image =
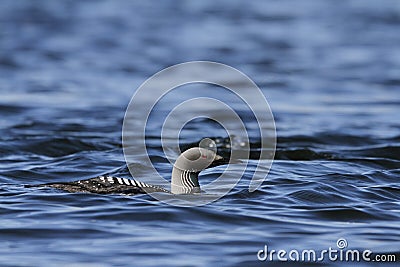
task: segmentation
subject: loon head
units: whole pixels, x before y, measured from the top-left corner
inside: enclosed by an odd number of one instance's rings
[[[221,165],[225,163],[224,159],[213,151],[205,148],[195,147],[187,150],[180,155],[177,159],[173,167],[172,173],[171,184],[171,192],[174,194],[183,194],[200,193],[200,186],[198,180],[198,176],[200,172],[208,167]]]

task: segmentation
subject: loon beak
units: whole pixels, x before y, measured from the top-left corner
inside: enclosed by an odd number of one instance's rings
[[[224,159],[223,158],[223,157],[217,154],[216,153],[214,160],[212,161],[216,161]]]
[[[216,154],[213,161],[208,167],[209,168],[210,168],[222,165],[227,164],[229,163],[229,159],[227,160],[223,157],[217,154]]]

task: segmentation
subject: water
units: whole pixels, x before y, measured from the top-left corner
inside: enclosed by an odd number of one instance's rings
[[[263,248],[292,250],[337,248],[336,240],[346,238],[349,249],[370,249],[375,253],[396,254],[400,260],[400,193],[400,122],[398,118],[400,103],[400,34],[400,5],[398,1],[217,1],[157,1],[45,1],[0,1],[0,219],[0,266],[254,266],[279,265],[279,262],[258,262],[257,251]],[[121,131],[124,112],[135,89],[151,75],[165,67],[190,60],[210,60],[232,65],[247,74],[261,87],[275,116],[278,140],[275,160],[267,179],[258,191],[249,194],[247,187],[254,160],[239,184],[225,197],[209,205],[191,208],[172,207],[145,196],[73,194],[48,189],[26,188],[20,185],[73,180],[107,174],[129,177],[122,152]],[[226,137],[222,128],[205,119],[185,126],[180,142],[183,147],[197,142],[204,137]],[[159,143],[161,117],[155,113],[147,133],[150,155],[161,173],[168,178],[171,170]],[[222,166],[204,172],[203,182],[217,177],[223,170]],[[257,147],[257,131],[249,124],[253,150]],[[342,263],[325,261],[331,266]],[[224,96],[222,91],[216,91],[216,96]]]

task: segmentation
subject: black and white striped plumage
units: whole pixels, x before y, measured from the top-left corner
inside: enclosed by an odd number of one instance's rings
[[[52,183],[39,185],[27,186],[30,187],[50,187],[70,192],[94,193],[101,194],[126,194],[130,195],[148,193],[159,192],[177,194],[191,194],[200,192],[200,186],[198,180],[198,176],[201,171],[210,166],[215,166],[227,163],[223,159],[223,158],[217,155],[213,151],[203,148],[192,148],[187,150],[179,156],[174,165],[172,172],[171,187],[171,192],[161,187],[141,182],[137,180],[110,176],[100,176],[84,180],[69,182]]]
[[[43,186],[55,188],[70,192],[96,193],[99,194],[124,194],[128,195],[158,192],[170,193],[171,192],[161,187],[144,183],[136,180],[124,178],[108,176],[100,176],[85,180],[81,180],[70,182],[66,182],[46,184],[42,185]]]

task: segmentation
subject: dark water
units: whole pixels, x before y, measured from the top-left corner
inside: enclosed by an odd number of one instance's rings
[[[0,1],[0,266],[252,266],[279,265],[279,262],[258,262],[256,253],[267,244],[270,249],[335,249],[338,238],[345,238],[350,249],[369,249],[376,253],[395,254],[400,261],[400,185],[400,48],[400,1],[395,1],[194,1]],[[72,180],[106,174],[129,177],[121,148],[121,128],[125,109],[135,89],[152,74],[168,66],[191,60],[211,60],[231,65],[244,72],[260,86],[268,100],[275,117],[278,137],[276,156],[269,176],[258,191],[249,194],[247,187],[255,161],[250,161],[249,171],[233,191],[215,203],[203,207],[185,208],[172,207],[145,196],[73,194],[48,189],[25,188],[20,185]],[[189,146],[204,137],[226,137],[220,127],[206,120],[201,120],[183,129],[180,143]],[[152,126],[148,129],[150,154],[159,170],[167,177],[171,174],[159,143],[159,124],[163,122],[154,114]],[[221,166],[207,171],[203,179],[213,179],[224,170]],[[256,139],[257,132],[250,128],[250,138]],[[325,262],[340,266],[342,262]]]

